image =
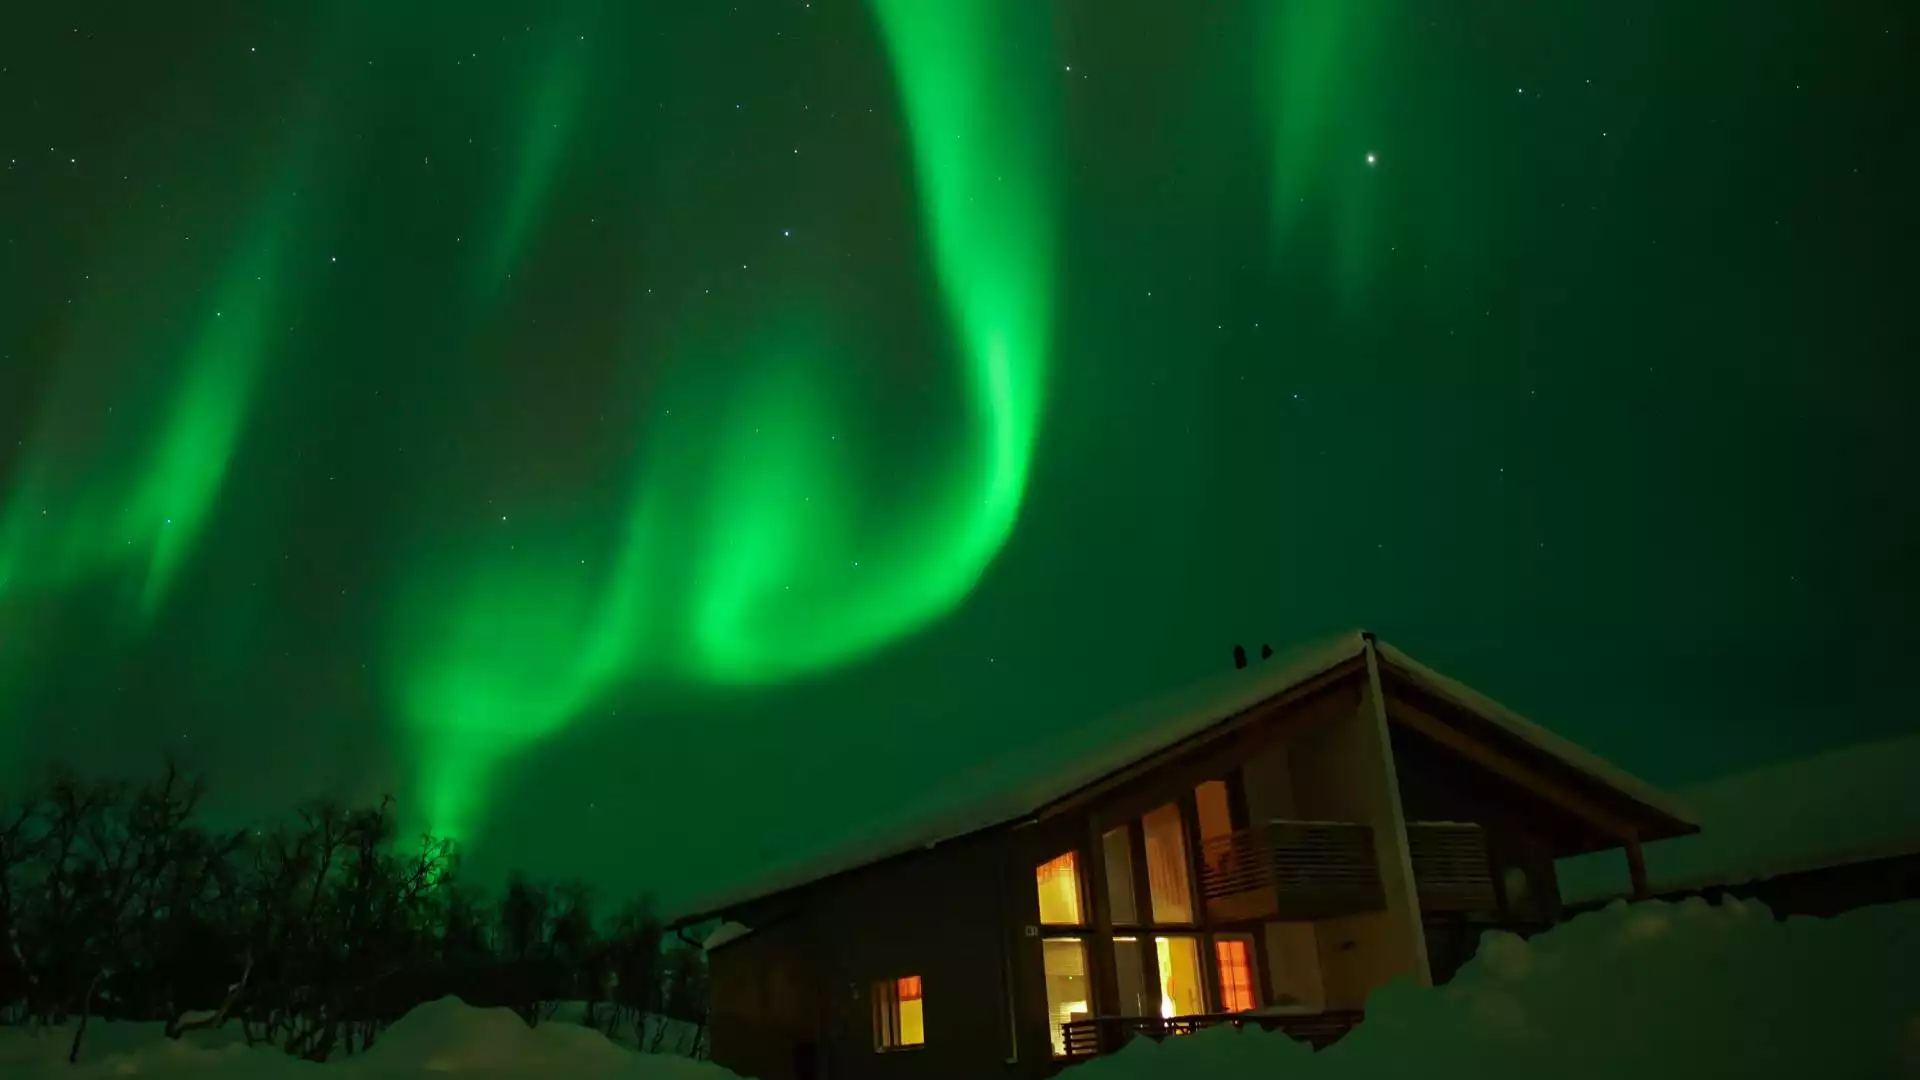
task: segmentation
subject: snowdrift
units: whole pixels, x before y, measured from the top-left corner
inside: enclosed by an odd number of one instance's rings
[[[1732,901],[1717,907],[1695,898],[1681,903],[1615,904],[1529,940],[1498,932],[1484,938],[1477,957],[1447,985],[1431,991],[1394,983],[1368,1002],[1366,1022],[1340,1042],[1317,1054],[1281,1035],[1225,1027],[1156,1044],[1140,1039],[1121,1052],[1072,1071],[1073,1080],[1174,1080],[1184,1078],[1289,1076],[1322,1080],[1549,1077],[1559,1080],[1663,1080],[1670,1077],[1724,1077],[1742,1080],[1873,1080],[1920,1076],[1920,902],[1868,908],[1831,920],[1797,918],[1778,923],[1762,905]]]
[[[70,1067],[64,1062],[72,1030],[52,1030],[45,1034],[0,1030],[0,1076],[8,1080],[50,1080],[136,1076],[164,1080],[383,1080],[390,1078],[452,1076],[507,1080],[736,1080],[734,1073],[710,1064],[671,1054],[638,1054],[577,1023],[551,1022],[530,1029],[511,1009],[473,1008],[453,997],[417,1006],[380,1036],[371,1050],[322,1065],[295,1060],[271,1047],[248,1048],[233,1030],[196,1032],[178,1041],[165,1039],[160,1024],[93,1023],[89,1026],[79,1067]]]
[[[1920,902],[1865,909],[1831,920],[1775,920],[1759,904],[1615,904],[1526,942],[1506,933],[1487,936],[1477,957],[1445,988],[1390,985],[1370,1000],[1367,1021],[1340,1043],[1317,1054],[1281,1035],[1221,1028],[1159,1044],[1140,1039],[1121,1053],[1069,1069],[1068,1080],[1201,1080],[1287,1076],[1315,1080],[1369,1080],[1552,1077],[1556,1080],[1654,1080],[1713,1077],[1759,1080],[1874,1080],[1920,1076]],[[0,1076],[10,1080],[139,1076],[165,1080],[375,1080],[448,1076],[525,1080],[726,1080],[734,1075],[716,1066],[676,1056],[638,1054],[576,1024],[549,1023],[530,1030],[513,1014],[445,999],[415,1008],[365,1053],[324,1066],[294,1061],[274,1050],[237,1045],[231,1032],[199,1033],[178,1043],[164,1039],[157,1024],[95,1024],[79,1068],[65,1066],[67,1034],[0,1031]]]

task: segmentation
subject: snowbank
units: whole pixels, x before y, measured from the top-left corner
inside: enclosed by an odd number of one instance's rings
[[[731,1071],[673,1054],[638,1054],[577,1023],[549,1022],[531,1029],[509,1009],[475,1009],[452,997],[418,1006],[380,1036],[371,1050],[322,1065],[295,1060],[270,1047],[246,1047],[235,1030],[194,1032],[179,1041],[167,1040],[158,1023],[90,1023],[79,1068],[65,1065],[72,1030],[51,1030],[43,1035],[0,1029],[0,1076],[10,1080],[46,1080],[135,1076],[166,1080],[361,1080],[452,1075],[500,1080],[737,1080]]]
[[[1527,941],[1501,933],[1485,938],[1478,958],[1438,991],[1393,984],[1373,996],[1364,1025],[1318,1055],[1282,1035],[1222,1028],[1156,1045],[1146,1040],[1062,1074],[1069,1080],[1202,1080],[1296,1076],[1308,1080],[1369,1080],[1552,1077],[1556,1080],[1663,1080],[1670,1077],[1752,1080],[1869,1080],[1920,1076],[1920,902],[1867,908],[1830,920],[1796,918],[1777,923],[1760,905],[1732,902],[1717,908],[1697,899],[1681,903],[1616,904]],[[82,1067],[64,1065],[67,1037],[0,1030],[0,1076],[10,1080],[136,1076],[167,1080],[379,1080],[450,1075],[508,1080],[731,1080],[731,1072],[683,1057],[636,1054],[577,1024],[548,1023],[531,1030],[509,1011],[476,1009],[447,998],[411,1011],[364,1054],[323,1066],[294,1061],[275,1051],[234,1045],[230,1033],[204,1033],[172,1043],[152,1024],[102,1024],[90,1028]]]
[[[1502,932],[1485,938],[1478,956],[1447,986],[1431,991],[1393,984],[1368,1001],[1368,1020],[1341,1042],[1317,1054],[1281,1035],[1221,1028],[1157,1044],[1140,1039],[1120,1053],[1071,1071],[1072,1080],[1168,1080],[1233,1076],[1296,1076],[1313,1080],[1383,1080],[1417,1075],[1455,1080],[1549,1076],[1557,1080],[1662,1080],[1669,1077],[1725,1077],[1743,1080],[1856,1080],[1920,1076],[1920,903],[1866,908],[1829,921],[1799,918],[1777,923],[1762,906],[1734,901],[1717,908],[1697,899],[1681,903],[1616,904],[1527,941]]]

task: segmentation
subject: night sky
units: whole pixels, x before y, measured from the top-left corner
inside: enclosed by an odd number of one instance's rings
[[[166,747],[211,774],[217,814],[279,814],[307,796],[400,797],[416,820],[459,835],[483,873],[509,866],[675,897],[748,873],[760,862],[892,821],[918,798],[1034,762],[1023,744],[1228,666],[1234,642],[1284,644],[1359,625],[1663,785],[1915,728],[1906,682],[1916,641],[1916,208],[1920,171],[1916,14],[1908,0],[1814,3],[980,0],[135,3],[11,4],[0,22],[0,784],[61,758],[115,773],[152,769]]]

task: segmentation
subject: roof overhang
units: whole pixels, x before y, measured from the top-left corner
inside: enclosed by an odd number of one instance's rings
[[[1700,828],[1696,817],[1684,804],[1598,756],[1544,728],[1486,696],[1422,664],[1382,641],[1377,646],[1383,684],[1389,698],[1388,717],[1396,728],[1412,732],[1529,792],[1584,826],[1581,839],[1567,855],[1695,834]]]

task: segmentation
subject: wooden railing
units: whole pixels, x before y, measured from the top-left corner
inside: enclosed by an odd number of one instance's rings
[[[1221,923],[1268,918],[1308,920],[1381,909],[1386,905],[1370,826],[1348,823],[1276,821],[1205,841],[1202,847],[1201,885],[1210,918]]]
[[[1499,907],[1484,830],[1477,824],[1454,823],[1410,822],[1407,827],[1411,860],[1421,909],[1424,913],[1445,912],[1491,912]]]
[[[1170,1036],[1188,1035],[1206,1028],[1224,1024],[1239,1027],[1251,1024],[1267,1031],[1279,1031],[1319,1049],[1336,1041],[1362,1021],[1362,1013],[1358,1011],[1334,1011],[1315,1014],[1273,1015],[1254,1012],[1210,1014],[1173,1017],[1099,1017],[1071,1021],[1063,1027],[1064,1054],[1071,1059],[1115,1052],[1136,1035],[1159,1041]]]

